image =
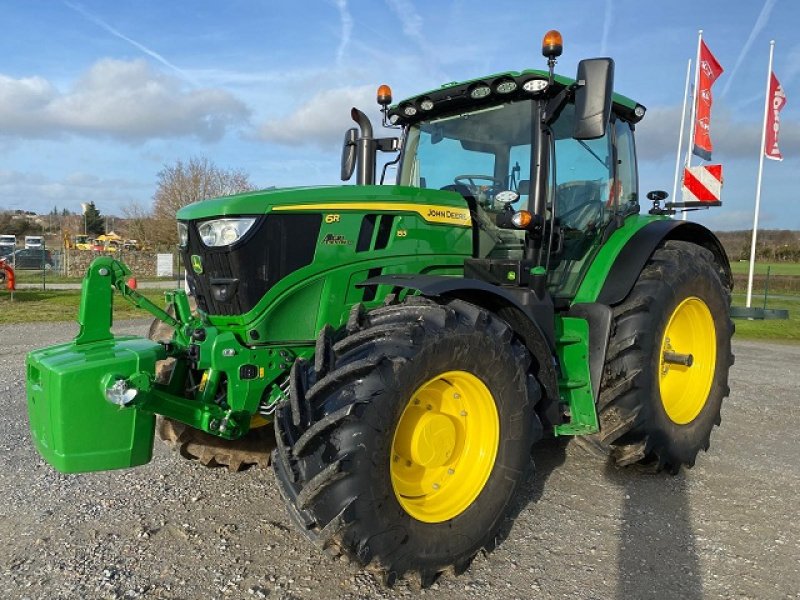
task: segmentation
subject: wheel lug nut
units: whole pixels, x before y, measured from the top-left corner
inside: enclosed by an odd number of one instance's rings
[[[453,398],[457,400],[461,397],[459,393],[454,393],[453,396]]]
[[[432,487],[433,487],[434,490],[438,490],[440,487],[441,486],[437,483],[434,483]]]
[[[467,411],[463,410],[460,412],[460,416],[465,417],[468,415]]]
[[[413,466],[412,465],[412,462],[409,460],[406,461],[406,466],[409,467]]]
[[[432,410],[432,405],[428,404],[426,407],[426,408],[428,411]]]
[[[450,468],[451,469],[447,469],[449,470],[447,471],[449,475],[453,475],[455,473],[454,469]]]

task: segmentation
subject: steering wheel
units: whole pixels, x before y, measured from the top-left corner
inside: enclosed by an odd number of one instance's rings
[[[475,196],[481,186],[475,181],[486,181],[491,182],[490,188],[494,191],[499,191],[504,189],[505,185],[503,181],[492,176],[486,175],[480,175],[466,174],[462,175],[454,176],[454,182],[458,185],[468,186]]]

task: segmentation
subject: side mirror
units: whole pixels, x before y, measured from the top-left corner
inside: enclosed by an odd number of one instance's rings
[[[341,160],[341,181],[348,181],[351,177],[354,171],[356,159],[356,143],[358,136],[358,128],[351,128],[346,131],[343,144]]]
[[[659,190],[655,190],[647,193],[646,197],[650,200],[654,202],[660,202],[668,198],[669,194],[665,191]]]
[[[576,79],[579,85],[575,93],[575,123],[573,137],[579,140],[585,140],[596,139],[604,136],[609,122],[612,102],[614,63],[610,58],[583,59],[578,66]]]

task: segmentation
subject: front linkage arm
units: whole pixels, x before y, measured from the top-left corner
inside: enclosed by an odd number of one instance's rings
[[[173,328],[176,334],[158,353],[158,360],[170,357],[176,359],[169,382],[156,382],[154,371],[142,370],[124,377],[110,374],[103,383],[107,399],[115,404],[169,417],[211,434],[228,439],[237,439],[249,430],[252,416],[260,411],[261,405],[268,408],[286,397],[281,387],[296,356],[288,347],[277,357],[277,351],[269,346],[254,348],[243,345],[233,333],[208,326],[191,313],[187,296],[182,290],[166,292],[166,298],[175,306],[175,317],[169,314],[132,288],[127,281],[132,272],[126,265],[110,257],[99,257],[91,263],[83,282],[79,319],[80,330],[73,343],[78,347],[115,340],[111,332],[113,295],[115,289],[127,300]],[[193,339],[193,333],[201,328],[205,331],[202,338]],[[198,382],[187,389],[187,382]]]
[[[176,306],[176,317],[172,316],[132,288],[127,282],[132,273],[126,265],[110,257],[102,256],[92,262],[83,281],[78,321],[80,326],[79,333],[74,342],[79,345],[99,341],[112,339],[111,327],[113,322],[113,293],[115,288],[128,301],[175,329],[175,341],[178,345],[185,346],[189,344],[189,332],[196,323],[196,319],[191,314],[186,294],[180,290],[167,293]]]

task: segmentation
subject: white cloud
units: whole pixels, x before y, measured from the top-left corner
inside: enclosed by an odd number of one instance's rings
[[[206,141],[215,141],[222,137],[228,128],[246,121],[250,113],[245,105],[229,93],[218,89],[190,89],[178,78],[154,71],[145,60],[126,61],[103,59],[94,64],[68,91],[63,92],[41,77],[17,79],[0,74],[0,135],[28,138],[51,138],[66,134],[74,134],[93,137],[111,137],[131,142],[138,142],[154,138],[196,137]]]
[[[793,82],[796,77],[800,74],[800,45],[795,45],[788,51],[785,61],[785,71],[782,73],[776,73],[779,79],[784,86],[786,86]]]
[[[711,123],[711,137],[714,148],[713,157],[715,161],[741,158],[757,160],[761,139],[762,122],[745,122],[734,120],[729,112],[716,108]],[[656,160],[674,156],[677,149],[678,133],[680,121],[680,107],[655,107],[648,110],[643,120],[637,127],[637,154],[640,160]],[[800,152],[800,123],[783,118],[779,138],[779,145],[784,157],[797,157]],[[688,137],[688,125],[684,138],[684,153]]]
[[[771,13],[777,0],[765,0],[764,4],[744,45],[721,93],[721,98],[726,97],[739,69],[746,57],[750,57],[750,50],[756,38],[767,24]]]
[[[295,146],[314,144],[325,148],[340,143],[346,130],[354,125],[350,117],[351,108],[355,106],[366,112],[370,117],[377,133],[379,122],[379,114],[374,110],[376,85],[330,89],[319,92],[289,115],[263,123],[258,129],[258,137],[266,141]]]
[[[606,0],[602,33],[600,51],[600,56],[607,56],[608,42],[612,25],[613,17],[613,7],[612,0]]]
[[[88,12],[81,6],[65,1],[64,4],[111,34],[116,37],[130,44],[152,58],[176,72],[184,78],[191,81],[190,77],[181,69],[169,61],[162,55],[141,43],[125,35],[95,15]]]
[[[337,64],[341,65],[345,56],[345,53],[349,44],[352,33],[353,25],[353,19],[348,9],[347,0],[335,0],[335,3],[340,15],[341,35],[339,46],[337,50]]]
[[[74,172],[57,179],[41,173],[0,169],[0,196],[4,210],[20,208],[44,214],[56,206],[60,209],[66,208],[72,211],[79,210],[80,202],[95,202],[96,206],[105,214],[122,214],[122,209],[134,202],[149,198],[153,185],[145,185],[139,182],[118,178],[105,178],[83,172]]]
[[[403,31],[406,36],[420,43],[426,42],[422,31],[423,25],[423,20],[410,0],[387,0],[390,7],[401,21]]]

